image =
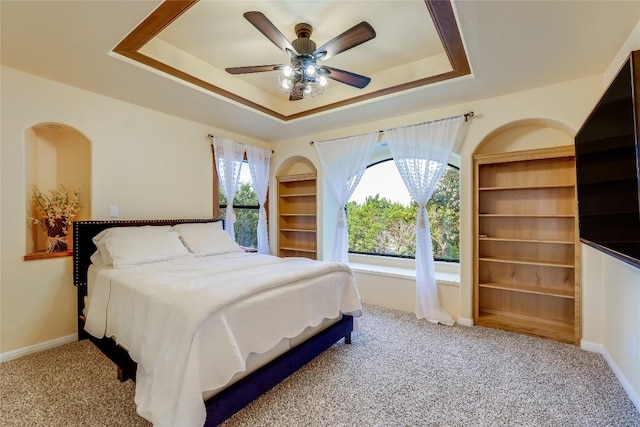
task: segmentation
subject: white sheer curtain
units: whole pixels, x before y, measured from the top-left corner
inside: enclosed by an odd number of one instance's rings
[[[221,187],[227,200],[227,206],[225,216],[225,228],[228,234],[235,240],[234,226],[236,217],[233,208],[233,204],[240,177],[240,172],[245,150],[244,146],[231,140],[215,137],[213,142],[216,161],[216,169]]]
[[[314,144],[318,153],[323,172],[323,176],[338,203],[337,221],[332,260],[344,263],[348,262],[348,235],[345,211],[345,206],[359,182],[374,151],[378,137],[378,132],[333,140],[317,142]]]
[[[253,184],[259,203],[259,212],[257,232],[258,253],[269,254],[269,248],[267,224],[267,214],[264,206],[266,202],[269,182],[269,171],[271,151],[256,147],[250,146],[246,146],[246,154]]]
[[[431,322],[451,325],[455,323],[451,316],[442,309],[439,300],[435,275],[431,233],[426,205],[433,193],[447,166],[451,152],[461,134],[460,130],[466,117],[458,116],[422,124],[386,130],[384,134],[394,161],[411,196],[419,205],[416,226],[416,304],[415,313],[418,319],[424,318]]]

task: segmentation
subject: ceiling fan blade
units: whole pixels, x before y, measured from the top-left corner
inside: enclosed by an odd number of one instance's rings
[[[245,12],[243,16],[280,49],[291,56],[296,56],[297,52],[292,45],[286,38],[265,15],[260,12],[255,11]]]
[[[375,29],[367,22],[363,21],[334,38],[315,50],[312,55],[319,60],[327,59],[363,43],[376,37]]]
[[[226,71],[231,74],[243,74],[264,72],[277,70],[282,68],[284,66],[281,64],[275,64],[273,65],[267,65],[251,66],[237,67],[225,68]]]
[[[324,66],[320,69],[326,71],[326,77],[345,84],[361,89],[367,86],[371,80],[371,78],[343,70],[331,67]]]

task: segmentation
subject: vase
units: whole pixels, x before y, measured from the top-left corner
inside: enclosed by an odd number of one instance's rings
[[[46,231],[48,238],[47,252],[62,252],[67,251],[67,222],[62,219],[57,219],[53,220],[53,224],[46,218],[42,218],[43,227]]]

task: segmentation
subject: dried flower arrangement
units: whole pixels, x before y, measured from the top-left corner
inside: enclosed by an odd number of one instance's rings
[[[48,252],[67,251],[67,228],[69,224],[76,216],[79,205],[79,191],[77,190],[70,195],[62,184],[55,190],[50,190],[48,194],[43,194],[35,184],[32,191],[32,200],[39,213],[38,218],[34,215],[30,219],[33,223],[38,225],[48,235]]]

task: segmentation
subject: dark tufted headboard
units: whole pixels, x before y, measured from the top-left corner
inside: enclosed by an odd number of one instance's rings
[[[221,219],[165,219],[143,220],[104,220],[76,221],[73,223],[74,239],[74,285],[87,285],[87,269],[91,263],[90,258],[92,254],[96,251],[96,247],[92,241],[93,237],[107,228],[118,227],[153,225],[157,226],[166,225],[173,225],[183,223],[198,223],[222,221]]]

